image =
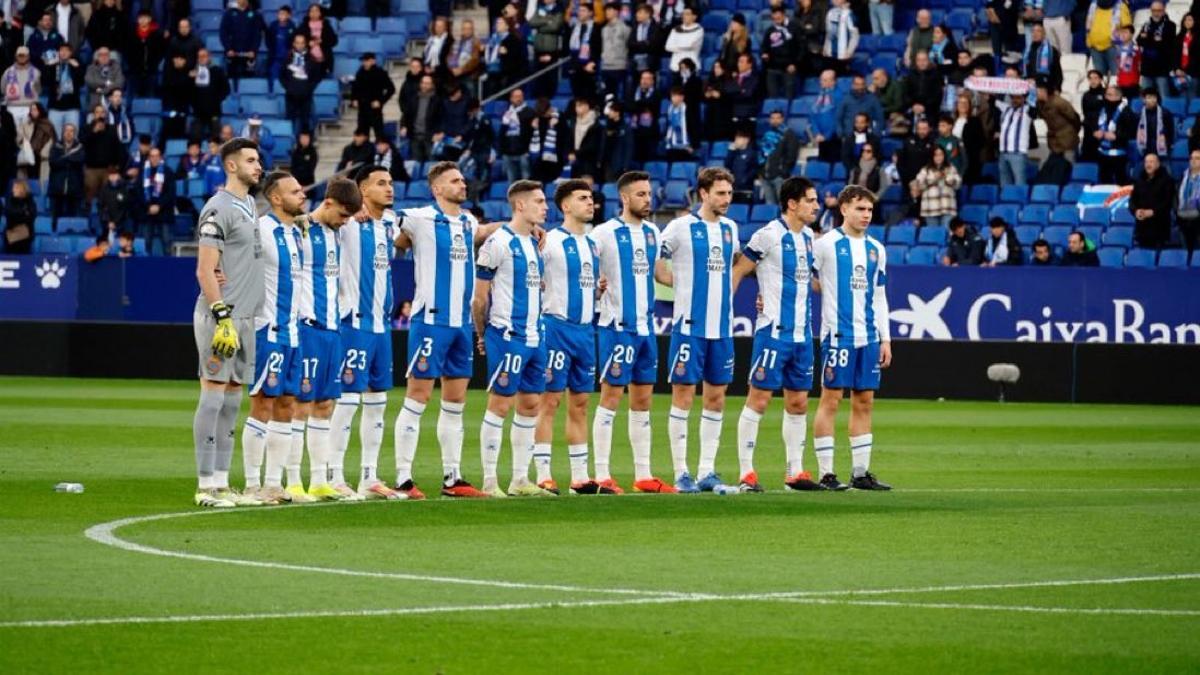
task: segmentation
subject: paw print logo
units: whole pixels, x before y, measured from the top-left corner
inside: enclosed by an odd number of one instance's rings
[[[57,260],[51,261],[47,260],[43,260],[41,265],[35,267],[35,272],[41,281],[41,285],[43,289],[56,289],[60,288],[62,278],[67,274],[67,267],[60,264]]]

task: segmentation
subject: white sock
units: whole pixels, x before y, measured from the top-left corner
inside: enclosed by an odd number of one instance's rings
[[[497,483],[497,465],[503,439],[503,430],[504,418],[497,415],[489,410],[485,412],[480,431],[480,443],[484,485],[491,485]]]
[[[869,470],[873,439],[873,434],[869,433],[850,437],[850,442],[852,458],[852,477],[860,477],[866,474]]]
[[[697,473],[700,478],[715,472],[715,461],[719,448],[723,425],[723,412],[718,411],[702,410],[700,426],[700,459]]]
[[[302,420],[293,420],[291,424],[291,445],[286,464],[287,485],[290,487],[298,484],[302,490],[304,488],[301,475],[301,468],[304,452],[306,422]]]
[[[754,472],[753,460],[759,427],[762,415],[748,407],[744,407],[741,412],[738,423],[738,448],[739,470],[742,477]]]
[[[572,482],[585,482],[589,480],[588,471],[588,445],[585,443],[569,445],[568,448]]]
[[[419,438],[421,417],[427,405],[408,398],[404,398],[402,407],[396,419],[394,430],[394,450],[397,474],[397,486],[412,479],[412,467]]]
[[[803,457],[807,427],[807,414],[793,414],[785,412],[783,417],[782,434],[785,447],[787,466],[787,475],[789,479],[803,472]]]
[[[330,449],[331,435],[330,420],[310,416],[307,426],[307,442],[309,455],[310,477],[310,486],[326,484],[328,481],[327,466]]]
[[[282,472],[291,449],[291,422],[272,421],[267,424],[266,449],[266,459],[263,486],[268,487],[282,487]]]
[[[635,472],[635,480],[644,480],[652,477],[650,460],[651,442],[651,423],[649,411],[631,411],[629,413],[629,425],[628,434],[633,453]]]
[[[611,479],[609,462],[611,453],[613,426],[616,414],[613,410],[598,406],[595,411],[593,423],[593,442],[595,450],[595,475],[598,482]]]
[[[510,435],[510,441],[512,448],[512,479],[514,483],[521,484],[528,481],[529,466],[534,444],[534,437],[537,419],[535,416],[527,416],[519,414],[514,414]]]
[[[834,436],[825,436],[823,437],[814,437],[814,449],[818,464],[818,469],[821,477],[827,474],[833,473],[834,445]]]
[[[669,411],[668,426],[669,441],[675,477],[678,477],[688,471],[687,463],[689,420],[690,411],[672,406]]]
[[[357,393],[346,393],[341,396],[336,405],[331,421],[331,446],[328,458],[328,482],[335,485],[346,483],[344,473],[344,459],[347,451],[354,417],[361,401],[361,395]]]
[[[228,470],[215,470],[211,479],[212,487],[219,490],[229,487],[228,478]]]
[[[437,431],[442,457],[444,481],[449,485],[461,477],[461,460],[464,435],[463,412],[466,404],[442,401],[437,424]],[[497,452],[499,452],[499,443],[497,443]]]
[[[378,459],[384,432],[384,420],[387,398],[387,392],[368,392],[363,395],[363,413],[361,418],[359,431],[362,448],[360,482],[371,482],[379,480],[377,469]]]
[[[545,481],[552,480],[551,463],[552,443],[535,443],[533,447],[533,459],[536,470],[537,482],[541,483]]]
[[[245,473],[245,484],[247,489],[259,487],[261,483],[261,473],[268,430],[268,424],[248,417],[243,427],[242,440],[244,469]]]

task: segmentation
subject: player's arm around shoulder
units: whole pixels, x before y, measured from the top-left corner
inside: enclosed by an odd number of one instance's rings
[[[654,279],[664,285],[674,287],[673,269],[670,263],[674,252],[680,245],[677,240],[681,231],[687,232],[687,222],[691,220],[689,215],[671,220],[659,233],[660,244],[654,270]]]
[[[413,229],[416,225],[416,217],[410,213],[410,209],[402,209],[395,213],[397,220],[397,234],[394,241],[395,248],[400,251],[406,251],[411,250],[413,243]]]
[[[472,320],[475,326],[477,349],[481,355],[485,353],[484,335],[488,319],[492,282],[504,255],[508,253],[507,238],[500,232],[491,235],[484,241],[477,254],[475,267],[476,277],[471,305]]]

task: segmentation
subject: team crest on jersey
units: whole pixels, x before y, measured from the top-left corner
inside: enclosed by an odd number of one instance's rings
[[[761,381],[765,379],[766,375],[765,369],[763,367],[759,367],[756,372],[755,376],[757,380]]]
[[[878,252],[872,247],[868,252],[868,257],[871,262],[876,262],[878,258]]]
[[[346,368],[343,373],[342,380],[344,384],[349,385],[353,383],[355,378],[354,371],[350,368]]]
[[[419,356],[416,366],[419,371],[424,372],[428,370],[428,362],[426,356]]]
[[[611,366],[610,373],[612,377],[620,377],[621,373],[621,369],[620,364],[614,362]]]
[[[216,355],[211,355],[206,362],[206,370],[209,375],[216,375],[221,369],[223,362],[221,358]]]
[[[498,374],[497,378],[497,382],[498,386],[503,387],[507,386],[509,381],[509,376],[507,372],[502,371]]]
[[[553,370],[550,368],[546,368],[545,373],[545,381],[548,383],[552,382],[554,377]]]
[[[648,245],[655,245],[655,236],[653,232],[648,232],[646,235],[646,241]]]
[[[724,233],[724,241],[727,243],[731,243],[732,239],[732,234],[729,230],[725,230]]]
[[[277,375],[273,373],[269,373],[266,382],[267,386],[272,388],[278,385],[278,379]]]
[[[686,373],[686,366],[684,362],[679,362],[675,368],[675,374],[681,376]]]
[[[835,377],[835,370],[831,367],[825,367],[825,382],[832,382]]]
[[[300,386],[301,392],[307,394],[312,391],[312,386],[311,382],[309,378],[302,378]]]

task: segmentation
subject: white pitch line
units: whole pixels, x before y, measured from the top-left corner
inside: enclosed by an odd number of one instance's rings
[[[1200,579],[1200,573],[1180,573],[1176,574],[1152,575],[1106,578],[1031,581],[1021,582],[964,584],[902,588],[864,589],[825,591],[807,591],[779,592],[763,594],[761,599],[785,599],[834,596],[839,595],[891,595],[989,590],[1008,590],[1032,588],[1095,585],[1115,585],[1136,583],[1193,580]]]
[[[832,606],[840,605],[847,606],[888,607],[916,609],[968,610],[1060,614],[1156,616],[1179,617],[1200,617],[1200,610],[1178,609],[1132,608],[1088,608],[1050,607],[1027,605],[999,605],[968,603],[933,603],[875,600],[858,600],[823,598],[763,598],[779,601],[813,605]]]

